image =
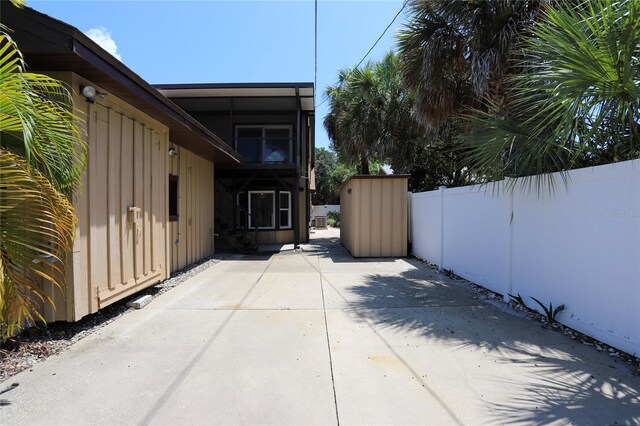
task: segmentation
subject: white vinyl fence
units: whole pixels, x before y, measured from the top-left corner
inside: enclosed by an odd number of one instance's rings
[[[311,212],[311,217],[312,219],[316,217],[317,216],[327,216],[328,212],[333,212],[340,213],[340,205],[312,205]]]
[[[640,159],[620,163],[570,171],[566,186],[558,173],[554,175],[555,191],[538,194],[536,189],[517,185],[515,191],[505,191],[505,181],[481,187],[473,186],[410,194],[411,237],[413,254],[505,296],[521,294],[528,306],[542,311],[530,297],[536,297],[544,303],[565,304],[566,310],[557,316],[560,322],[631,354],[640,354]]]

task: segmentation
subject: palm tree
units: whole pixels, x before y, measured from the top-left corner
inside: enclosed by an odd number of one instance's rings
[[[640,3],[633,0],[593,0],[575,5],[561,4],[546,9],[540,22],[532,28],[534,36],[523,41],[521,48],[525,54],[518,65],[524,72],[510,79],[507,114],[497,115],[479,111],[468,118],[478,127],[469,139],[472,144],[468,156],[472,168],[489,179],[505,176],[526,176],[624,160],[640,158]]]
[[[399,31],[398,44],[403,80],[408,90],[416,92],[417,120],[428,129],[437,130],[448,120],[468,107],[480,107],[485,99],[491,100],[493,105],[500,108],[504,102],[505,92],[504,77],[512,73],[510,60],[521,53],[514,48],[514,43],[526,33],[528,27],[536,18],[538,11],[546,0],[487,0],[481,1],[469,0],[461,1],[439,0],[411,0],[409,4],[409,17],[405,28]]]
[[[330,103],[330,110],[324,120],[324,124],[333,147],[350,163],[359,164],[361,174],[369,174],[369,163],[375,156],[377,146],[380,140],[380,110],[375,107],[378,103],[376,99],[377,91],[373,63],[368,63],[364,68],[346,69],[340,71],[337,84],[327,88],[325,94]]]
[[[359,164],[361,173],[368,174],[370,160],[385,160],[391,158],[402,159],[411,145],[411,140],[417,138],[417,125],[413,119],[413,96],[402,88],[398,67],[398,57],[391,51],[380,61],[367,63],[364,68],[346,69],[341,71],[337,83],[326,90],[325,94],[330,102],[330,110],[324,121],[325,127],[335,149],[351,164]]]
[[[39,309],[41,303],[52,303],[51,298],[42,290],[41,281],[48,281],[61,288],[65,275],[65,256],[71,251],[76,227],[76,217],[70,199],[85,167],[86,149],[79,126],[80,120],[74,113],[71,93],[64,84],[47,76],[26,72],[23,58],[17,46],[2,26],[0,33],[0,183],[0,335],[3,343],[21,327],[23,319],[44,321]]]

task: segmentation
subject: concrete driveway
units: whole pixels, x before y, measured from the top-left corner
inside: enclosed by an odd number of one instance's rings
[[[352,259],[333,237],[303,247],[302,251],[260,256],[236,256],[224,261],[155,299],[146,308],[123,316],[60,354],[8,380],[0,388],[17,381],[20,386],[0,396],[0,424],[467,424],[526,423],[631,424],[640,422],[640,378],[634,377],[624,363],[513,313],[410,259]]]

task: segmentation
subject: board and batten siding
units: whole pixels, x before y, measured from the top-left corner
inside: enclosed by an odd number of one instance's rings
[[[67,303],[72,302],[73,306],[67,317],[55,319],[77,320],[131,294],[165,279],[169,275],[167,237],[168,205],[168,128],[109,93],[105,99],[99,99],[93,104],[86,102],[82,96],[74,95],[75,107],[84,112],[88,151],[87,166],[75,204],[79,222],[67,286]],[[82,85],[94,85],[100,92],[104,90],[72,73],[71,80],[74,89]]]
[[[404,175],[390,175],[388,176],[354,176],[342,185],[340,198],[341,222],[341,242],[354,257],[403,257],[407,255],[407,240],[408,236],[407,221],[407,199],[408,177]]]
[[[213,163],[181,148],[178,157],[169,157],[169,131],[166,126],[91,82],[73,73],[48,73],[67,83],[74,91],[74,103],[83,120],[84,140],[88,148],[87,166],[74,201],[78,222],[74,248],[68,259],[66,286],[64,294],[50,284],[42,284],[55,301],[55,309],[47,304],[42,308],[46,320],[76,321],[112,303],[168,278],[171,272],[213,254],[212,230],[213,226]],[[179,222],[169,222],[168,207],[169,173],[179,174],[181,195],[179,213],[184,213]],[[91,85],[108,96],[91,104],[82,96],[77,94],[81,85]],[[181,240],[175,244],[178,234],[178,225],[184,219],[185,227]]]
[[[169,173],[178,177],[178,219],[169,223],[170,233],[171,272],[181,269],[204,258],[211,256],[214,252],[214,167],[213,163],[171,143],[171,147],[176,149],[177,155],[170,158]]]

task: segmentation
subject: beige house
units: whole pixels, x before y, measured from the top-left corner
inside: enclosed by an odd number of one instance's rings
[[[81,190],[74,201],[79,220],[74,250],[69,255],[65,293],[51,289],[57,308],[43,307],[47,320],[75,321],[114,302],[168,278],[172,272],[212,255],[220,241],[216,240],[216,234],[230,238],[234,229],[257,235],[255,243],[305,241],[308,234],[308,202],[313,147],[313,85],[292,84],[294,112],[277,103],[266,108],[268,95],[283,88],[278,85],[244,85],[253,96],[230,102],[235,106],[228,110],[215,105],[219,100],[235,98],[238,93],[218,85],[208,85],[201,95],[189,93],[192,98],[202,98],[204,107],[186,108],[190,105],[179,99],[174,102],[166,96],[182,94],[176,85],[161,91],[149,84],[74,27],[28,8],[18,9],[1,1],[2,23],[9,27],[31,70],[48,74],[66,82],[73,91],[75,106],[84,118],[89,156]],[[260,148],[261,162],[254,163],[248,138]],[[228,248],[238,248],[236,237]],[[254,112],[266,109],[264,117]],[[225,125],[222,119],[232,115]]]

